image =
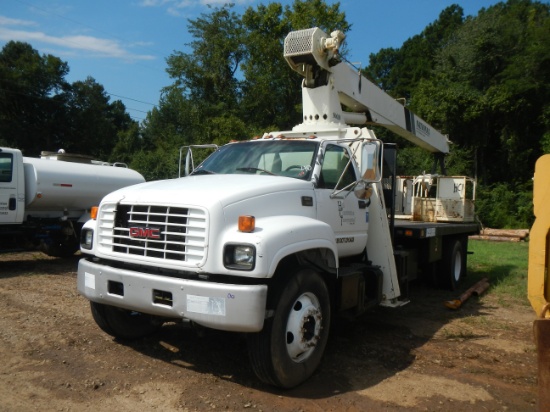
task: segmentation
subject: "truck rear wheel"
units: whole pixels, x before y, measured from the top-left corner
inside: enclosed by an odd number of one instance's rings
[[[465,242],[459,238],[453,238],[444,243],[443,257],[441,271],[442,281],[443,285],[451,290],[456,290],[466,274],[466,259]]]
[[[161,327],[162,323],[159,319],[153,316],[137,312],[119,308],[94,302],[90,302],[92,315],[97,325],[106,333],[116,338],[128,340],[137,339],[154,333]]]
[[[53,257],[69,257],[75,254],[79,250],[79,246],[78,242],[69,242],[71,243],[58,242],[50,240],[49,242],[42,242],[40,246],[40,250],[47,255]]]
[[[56,257],[68,257],[74,255],[80,248],[79,238],[82,224],[68,220],[60,224],[60,228],[47,231],[48,236],[40,242],[40,250],[49,256]]]
[[[252,368],[260,380],[266,383],[283,388],[295,387],[310,377],[319,365],[327,343],[330,325],[330,304],[329,295],[325,282],[315,271],[308,269],[303,269],[290,279],[282,291],[277,302],[274,316],[266,321],[261,332],[248,335],[247,341]]]

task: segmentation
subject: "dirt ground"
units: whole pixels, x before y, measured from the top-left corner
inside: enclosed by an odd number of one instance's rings
[[[333,330],[321,368],[309,381],[292,390],[278,390],[260,383],[250,368],[244,339],[241,335],[209,331],[202,332],[176,324],[166,324],[156,336],[132,343],[118,342],[101,331],[91,317],[89,303],[76,291],[76,272],[78,257],[57,260],[35,252],[0,256],[0,411],[137,411],[251,410],[256,411],[375,411],[379,410],[446,411],[536,411],[537,375],[536,354],[531,332],[534,315],[530,307],[504,305],[490,297],[470,299],[458,312],[444,308],[443,302],[456,297],[455,293],[435,290],[419,285],[411,290],[411,304],[398,309],[380,308],[352,322],[339,320]]]

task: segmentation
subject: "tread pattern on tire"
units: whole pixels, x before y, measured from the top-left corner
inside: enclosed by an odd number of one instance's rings
[[[317,368],[321,360],[328,338],[330,327],[330,298],[328,290],[321,276],[311,269],[302,269],[292,276],[277,298],[277,306],[274,317],[265,320],[263,331],[247,335],[250,363],[257,377],[263,382],[276,387],[287,388],[295,387],[311,376]],[[305,292],[314,293],[319,300],[323,315],[323,333],[318,351],[312,354],[310,358],[302,362],[289,365],[291,370],[281,369],[285,362],[289,364],[291,362],[284,342],[284,337],[280,336],[282,342],[274,343],[273,333],[280,333],[276,328],[286,327],[286,322],[288,318],[288,311],[283,315],[277,312],[287,307],[291,308],[297,298]],[[285,353],[287,358],[281,359],[279,355],[284,356]]]
[[[106,333],[116,338],[126,340],[132,340],[141,338],[153,334],[159,329],[162,324],[160,320],[150,315],[138,313],[131,315],[132,312],[95,302],[90,302],[92,315],[97,325]]]

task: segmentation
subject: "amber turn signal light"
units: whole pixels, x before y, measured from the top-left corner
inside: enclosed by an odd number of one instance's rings
[[[238,225],[238,229],[239,231],[249,233],[254,231],[255,227],[255,217],[246,215],[244,216],[239,216]]]

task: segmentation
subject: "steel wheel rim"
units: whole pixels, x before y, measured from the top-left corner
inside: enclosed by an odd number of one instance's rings
[[[453,266],[453,275],[455,282],[458,282],[460,279],[462,268],[462,260],[461,253],[457,252],[455,256],[455,258]]]
[[[286,349],[292,361],[299,363],[309,358],[315,350],[316,346],[319,341],[321,333],[322,312],[319,301],[315,295],[310,293],[304,293],[296,299],[290,310],[286,328]]]

